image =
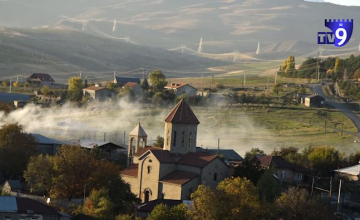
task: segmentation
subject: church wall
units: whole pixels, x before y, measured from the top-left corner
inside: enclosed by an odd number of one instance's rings
[[[229,176],[229,167],[225,164],[218,158],[216,158],[205,167],[203,169],[201,179],[201,184],[204,184],[213,188],[215,188],[218,184],[220,182]],[[215,181],[215,177],[216,175],[216,179]]]
[[[161,179],[172,172],[176,170],[176,164],[164,163],[163,162],[160,166],[160,172],[159,179]]]
[[[181,200],[182,190],[182,189],[181,185],[179,185],[168,183],[163,183],[163,189],[164,199]]]
[[[195,192],[200,183],[199,177],[196,177],[187,183],[182,186],[181,199],[184,200],[190,200],[191,193]]]
[[[123,175],[121,176],[124,181],[130,185],[131,191],[131,192],[137,196],[139,196],[139,182],[137,178],[136,177],[132,177]]]
[[[189,152],[196,152],[196,143],[197,129],[197,125],[191,124],[177,124],[167,123],[166,121],[165,125],[164,140],[165,150],[168,150],[172,152],[170,153],[178,153],[185,154]],[[175,135],[175,131],[176,133],[176,138]],[[175,141],[175,145],[174,147],[174,143]],[[191,132],[191,137],[190,135]],[[190,145],[188,144],[191,143]]]
[[[148,156],[141,160],[139,160],[139,166],[138,175],[141,182],[139,186],[139,188],[141,184],[141,200],[144,201],[144,194],[145,190],[149,189],[151,191],[150,200],[154,200],[158,198],[158,194],[160,167],[160,163],[152,153],[151,152]],[[141,178],[141,172],[143,173],[142,177],[142,181]]]

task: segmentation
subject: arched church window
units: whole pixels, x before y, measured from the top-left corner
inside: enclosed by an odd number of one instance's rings
[[[176,146],[176,135],[177,135],[176,131],[174,131],[173,144],[173,146]]]
[[[192,132],[190,132],[189,137],[189,147],[191,147],[192,141]]]
[[[149,173],[150,175],[151,170],[151,166],[147,166],[148,175]]]
[[[181,146],[184,147],[185,133],[186,132],[182,132],[182,135],[181,144],[182,142]]]
[[[169,145],[170,137],[170,132],[168,129],[166,139],[166,145],[168,146]]]

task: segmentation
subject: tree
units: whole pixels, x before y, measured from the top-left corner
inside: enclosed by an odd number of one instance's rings
[[[89,196],[85,201],[83,208],[83,213],[90,216],[94,217],[98,219],[113,219],[113,206],[114,206],[110,199],[109,194],[109,193],[106,189],[102,188],[103,189],[96,190],[92,190]]]
[[[356,70],[353,76],[354,79],[359,79],[360,77],[360,68]]]
[[[313,169],[317,170],[323,175],[329,175],[329,172],[336,169],[339,165],[343,159],[344,155],[343,155],[337,150],[333,147],[322,146],[318,146],[313,149],[308,155],[308,159]]]
[[[4,111],[6,113],[10,113],[12,109],[12,107],[9,103],[5,102],[0,102],[0,111]]]
[[[89,183],[89,179],[93,171],[94,165],[94,160],[95,160],[87,150],[83,149],[79,146],[63,145],[59,150],[59,154],[53,158],[54,160],[54,167],[55,175],[53,179],[53,185],[50,191],[51,196],[55,198],[70,198],[79,197],[83,196],[84,187]]]
[[[181,204],[170,208],[168,205],[164,204],[160,204],[156,206],[150,214],[148,218],[150,220],[185,220],[189,219],[188,213],[188,209],[184,206],[186,205]]]
[[[275,148],[271,154],[273,156],[280,156],[284,159],[292,163],[302,164],[302,157],[300,153],[298,153],[298,148],[292,147],[281,147],[279,151],[276,149]]]
[[[51,90],[52,89],[48,86],[43,86],[41,89],[41,93],[46,96],[48,96],[50,94]]]
[[[163,73],[160,70],[156,70],[149,74],[149,78],[151,86],[155,93],[156,92],[160,92],[164,90],[164,88],[167,84],[166,78],[165,77]]]
[[[245,215],[247,219],[261,219],[262,213],[258,193],[256,187],[251,182],[245,178],[243,179],[238,177],[236,178],[228,178],[219,183],[218,187],[214,190],[206,186],[200,185],[196,191],[191,196],[193,203],[193,215],[194,219],[243,219]]]
[[[259,193],[260,199],[262,201],[264,201],[272,203],[275,199],[279,197],[281,193],[281,187],[280,180],[275,177],[274,176],[274,170],[268,169],[270,170],[266,170],[259,180],[257,185]]]
[[[34,156],[37,152],[37,145],[34,137],[29,134],[25,133],[22,126],[16,123],[12,124],[3,125],[0,130],[0,170],[4,175],[6,177],[14,177],[21,176],[23,172],[26,168],[28,162],[31,156]]]
[[[158,135],[156,138],[155,142],[153,144],[154,148],[155,147],[163,148],[164,144],[164,138]]]
[[[141,86],[143,90],[147,91],[150,87],[148,82],[147,79],[143,79],[140,84],[140,86]]]
[[[246,155],[251,156],[264,156],[266,155],[264,151],[258,148],[252,148],[250,151],[246,152]]]
[[[277,83],[273,88],[273,92],[276,93],[277,96],[281,90],[282,92],[282,85],[279,83]]]
[[[24,177],[29,187],[32,192],[41,192],[45,193],[50,191],[52,184],[52,180],[54,176],[54,169],[52,157],[48,155],[44,156],[40,155],[36,156],[31,157],[26,169],[24,173]]]
[[[280,197],[276,201],[277,219],[292,219],[296,220],[311,219],[336,219],[332,213],[334,213],[330,210],[329,206],[322,201],[317,198],[312,198],[309,194],[305,189],[300,189],[293,187],[282,193]]]
[[[69,80],[68,95],[68,99],[71,101],[80,101],[82,97],[82,92],[83,86],[82,79],[79,77],[71,77]]]
[[[257,183],[257,182],[263,173],[263,169],[260,166],[260,162],[257,156],[252,154],[248,152],[245,155],[245,157],[241,165],[235,168],[234,175],[232,176],[237,177],[246,178],[250,180],[255,186]]]

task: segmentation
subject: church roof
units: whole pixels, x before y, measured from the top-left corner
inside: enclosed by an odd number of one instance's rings
[[[151,150],[151,151],[154,155],[159,161],[161,163],[175,163],[175,161],[173,157],[171,156],[169,151],[165,150]]]
[[[162,150],[162,148],[156,147],[155,147],[148,146],[144,148],[140,148],[137,152],[137,153],[134,154],[134,156],[138,156],[139,157],[149,150]]]
[[[183,185],[190,181],[191,180],[197,177],[198,175],[197,173],[187,172],[183,171],[175,170],[160,180],[161,182],[170,183],[178,185]]]
[[[131,135],[142,137],[147,137],[147,134],[146,133],[140,124],[140,123],[130,132],[130,136]]]
[[[216,158],[217,158],[217,155],[210,154],[205,152],[197,152],[195,153],[189,152],[177,162],[177,163],[185,165],[203,168],[204,167]]]
[[[137,177],[138,173],[138,164],[134,164],[130,165],[126,168],[121,171],[121,174],[124,175],[130,176]]]
[[[182,100],[177,103],[177,104],[168,115],[165,120],[165,122],[177,123],[188,124],[200,124],[200,123],[188,104],[187,103],[183,98]]]

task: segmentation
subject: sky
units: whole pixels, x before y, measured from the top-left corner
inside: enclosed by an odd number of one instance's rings
[[[360,6],[360,0],[306,0],[308,1],[321,2],[325,1],[323,2],[328,2],[341,5],[352,6]]]

